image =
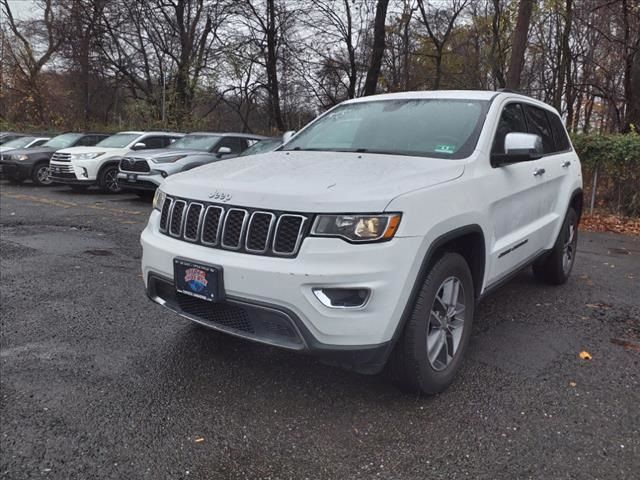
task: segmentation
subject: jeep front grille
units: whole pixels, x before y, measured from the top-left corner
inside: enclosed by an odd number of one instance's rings
[[[150,172],[150,168],[148,162],[144,159],[137,158],[133,157],[124,157],[120,162],[120,169],[121,171],[141,173],[146,173]]]
[[[280,212],[275,212],[195,202],[176,198],[167,197],[163,205],[160,216],[160,231],[164,234],[209,247],[237,251],[253,254],[290,257],[297,254],[302,241],[308,232],[310,224],[308,215]]]

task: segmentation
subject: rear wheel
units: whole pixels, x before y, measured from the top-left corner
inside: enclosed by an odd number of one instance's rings
[[[31,177],[34,184],[39,186],[43,186],[50,185],[53,183],[50,176],[50,171],[48,163],[38,163],[33,169]]]
[[[549,254],[534,262],[533,267],[533,271],[536,278],[546,283],[557,285],[565,283],[568,279],[574,264],[577,246],[578,229],[578,216],[576,212],[573,208],[569,208],[560,233],[552,250]]]
[[[117,165],[108,165],[101,170],[98,177],[98,183],[99,187],[103,192],[108,193],[119,193],[122,189],[118,184],[117,179],[117,175],[119,170]]]
[[[474,293],[472,277],[467,263],[463,257],[456,253],[445,253],[433,266],[422,285],[402,335],[395,347],[387,367],[393,379],[403,387],[418,393],[435,394],[443,391],[451,384],[460,366],[469,340],[474,311]]]

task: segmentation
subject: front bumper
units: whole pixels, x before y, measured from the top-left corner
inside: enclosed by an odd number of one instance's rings
[[[4,178],[8,178],[25,179],[29,177],[31,173],[32,165],[3,159],[0,163],[0,177]]]
[[[88,173],[87,169],[70,162],[62,162],[50,161],[50,179],[56,183],[76,185],[92,185],[96,183],[95,178],[91,179]]]
[[[146,191],[153,192],[164,182],[164,178],[159,174],[145,174],[130,172],[126,172],[120,171],[117,176],[118,185],[122,188],[127,190]]]
[[[419,237],[396,238],[390,242],[362,245],[353,245],[338,239],[308,237],[304,240],[297,258],[278,258],[214,249],[171,238],[158,231],[159,212],[154,211],[141,237],[143,252],[142,265],[143,275],[149,294],[153,298],[155,278],[173,279],[173,259],[178,256],[196,262],[223,266],[226,298],[230,301],[252,306],[266,306],[273,311],[284,312],[299,332],[302,343],[299,349],[322,355],[327,352],[364,352],[367,357],[373,351],[386,353],[409,297],[418,268],[414,259],[421,242]],[[360,308],[348,309],[329,308],[318,300],[312,290],[318,288],[367,288],[371,293],[368,302]],[[240,336],[288,348],[293,346],[282,345],[267,338],[257,338],[236,331]]]

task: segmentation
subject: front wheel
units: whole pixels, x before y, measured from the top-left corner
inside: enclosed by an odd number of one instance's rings
[[[112,165],[104,168],[100,173],[98,177],[98,184],[100,189],[105,193],[119,193],[122,189],[118,184],[117,179],[117,175],[119,170],[117,165]]]
[[[445,254],[437,260],[424,280],[402,335],[395,347],[388,365],[388,370],[394,380],[411,391],[428,394],[435,394],[443,391],[451,384],[460,366],[469,341],[474,312],[474,292],[472,276],[466,260],[459,254],[450,252]]]
[[[51,185],[53,182],[50,176],[50,172],[49,165],[45,163],[40,163],[35,166],[32,173],[32,180],[35,185],[40,186],[44,186]]]
[[[554,285],[560,285],[565,283],[568,279],[574,264],[577,247],[578,229],[578,216],[576,212],[573,208],[569,208],[561,230],[551,252],[533,263],[533,271],[536,278],[541,281]]]

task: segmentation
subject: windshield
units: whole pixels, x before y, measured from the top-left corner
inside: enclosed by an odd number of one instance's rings
[[[34,140],[35,140],[36,137],[21,137],[7,142],[2,145],[2,147],[11,148],[16,148],[14,149],[25,147]]]
[[[211,151],[218,142],[221,137],[217,135],[209,135],[189,134],[173,142],[168,148],[173,149],[184,149],[206,151]]]
[[[61,149],[69,147],[73,145],[82,135],[77,133],[69,133],[65,134],[59,135],[51,139],[42,145],[44,147],[48,147],[56,149]]]
[[[339,151],[404,155],[459,159],[467,157],[475,147],[489,102],[474,100],[437,99],[399,99],[372,101],[342,105],[337,107],[302,131],[297,136],[284,146],[283,150]]]
[[[270,139],[268,140],[262,140],[256,143],[243,152],[242,152],[240,156],[245,156],[264,153],[269,152],[274,150],[281,145],[282,141],[281,139]]]
[[[140,137],[140,134],[134,133],[120,133],[111,136],[103,140],[95,145],[101,147],[114,148],[124,148],[137,138]]]

